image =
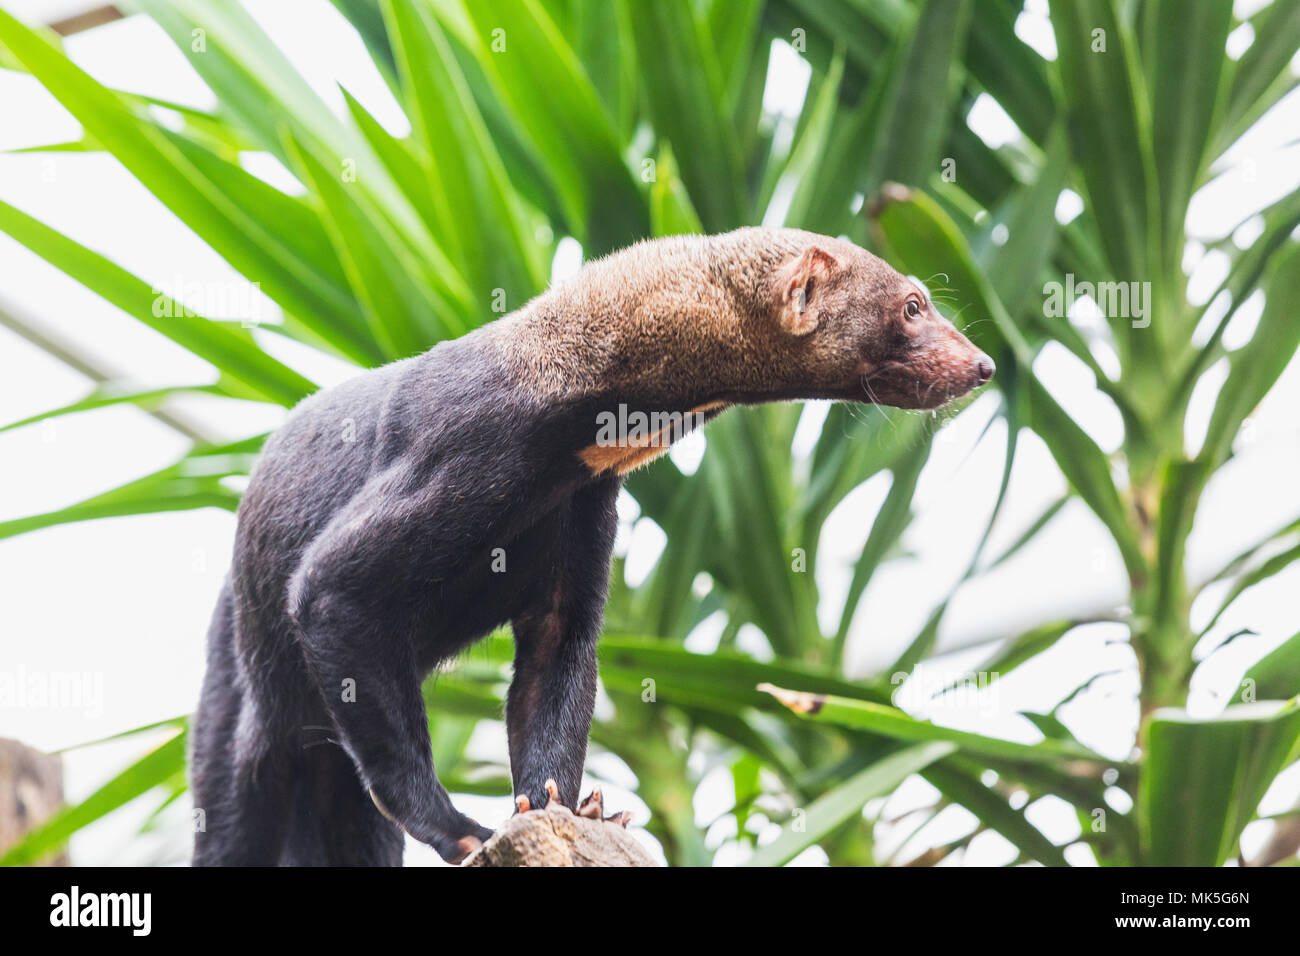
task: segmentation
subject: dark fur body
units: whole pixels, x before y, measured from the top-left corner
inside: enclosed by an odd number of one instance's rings
[[[198,863],[400,863],[401,832],[373,806],[368,788],[419,838],[454,856],[459,837],[486,834],[456,814],[435,781],[419,685],[425,674],[498,626],[514,622],[521,653],[511,707],[511,752],[523,764],[539,761],[535,777],[518,788],[541,807],[546,777],[556,777],[566,802],[576,802],[588,728],[538,717],[546,701],[577,696],[588,711],[595,694],[595,644],[606,590],[618,478],[594,479],[575,455],[556,455],[556,449],[589,443],[594,412],[537,406],[471,336],[358,378],[313,398],[271,439],[241,508],[234,572],[210,635],[210,655],[195,744],[195,799],[206,810],[208,830],[196,841]],[[571,749],[568,779],[528,750]],[[570,637],[574,666],[547,674],[560,637]],[[565,735],[565,741],[526,739],[524,721]],[[356,680],[356,702],[342,702],[344,679]],[[436,790],[439,803],[423,821],[417,814]],[[495,547],[505,551],[505,572],[492,571]],[[331,742],[336,725],[353,760]],[[564,686],[539,690],[550,675]]]
[[[853,357],[857,342],[792,338],[772,325],[784,294],[773,277],[814,241],[832,244],[843,262],[847,244],[791,231],[749,230],[714,239],[650,243],[613,257],[499,322],[419,356],[375,370],[307,399],[268,442],[240,508],[234,559],[209,632],[208,667],[193,736],[193,793],[206,825],[196,836],[195,864],[400,864],[403,829],[451,860],[463,854],[461,839],[490,833],[455,810],[435,774],[420,684],[429,672],[502,624],[512,624],[517,654],[506,714],[514,792],[545,806],[545,780],[554,779],[565,804],[576,806],[596,688],[596,644],[605,603],[621,472],[584,461],[598,414],[620,403],[646,411],[686,412],[704,405],[710,418],[729,405],[798,397],[856,397],[867,369],[900,363],[898,355]],[[870,256],[856,266],[872,285],[863,302],[898,293],[897,274]],[[884,343],[884,332],[854,325],[853,336]],[[497,548],[504,550],[505,571],[493,570]]]

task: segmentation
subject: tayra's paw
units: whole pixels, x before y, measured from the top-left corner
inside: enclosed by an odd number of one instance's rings
[[[484,840],[474,835],[468,835],[459,839],[456,844],[456,852],[451,856],[444,858],[447,862],[458,866],[472,853],[482,847]]]
[[[603,801],[601,789],[597,786],[593,788],[590,794],[581,801],[577,810],[577,815],[593,819],[601,819],[603,815]]]
[[[462,831],[464,835],[454,839],[438,840],[433,845],[446,862],[456,865],[460,864],[472,853],[478,849],[492,836],[494,831],[479,824],[470,818],[464,816]]]
[[[604,816],[602,792],[597,785],[588,796],[581,801],[576,812],[578,816],[617,824],[625,828],[632,819],[632,812],[625,811],[608,816]],[[558,787],[554,779],[548,779],[544,785],[547,799],[543,809],[574,813],[560,798]],[[526,813],[533,809],[537,809],[527,794],[522,793],[515,796],[516,815]]]
[[[409,836],[434,848],[444,861],[457,865],[492,836],[493,831],[462,814],[455,814],[454,818],[445,817],[435,825],[421,825],[409,826],[390,810],[372,789],[369,794],[379,812]]]
[[[517,794],[514,799],[517,814],[527,813],[534,809],[558,809],[569,810],[559,798],[558,786],[553,779],[548,779],[544,785],[546,796],[546,803],[541,807],[535,805],[526,793]]]
[[[581,801],[576,812],[583,817],[617,824],[625,828],[632,819],[632,812],[624,811],[608,816],[604,816],[603,797],[600,787],[596,786],[587,797]]]

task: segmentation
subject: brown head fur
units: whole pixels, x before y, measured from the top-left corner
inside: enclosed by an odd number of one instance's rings
[[[704,402],[753,403],[773,400],[823,398],[883,403],[908,408],[934,408],[988,380],[993,363],[936,311],[925,290],[867,251],[847,241],[791,229],[747,228],[715,236],[675,237],[642,242],[591,264],[485,331],[499,344],[521,382],[547,400],[632,395],[672,407],[691,407]]]

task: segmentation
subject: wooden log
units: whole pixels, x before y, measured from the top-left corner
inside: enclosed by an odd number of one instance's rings
[[[21,837],[57,812],[63,804],[63,783],[61,759],[56,755],[46,755],[15,740],[0,738],[0,852],[17,842]],[[68,864],[67,855],[65,851],[45,859],[41,865],[59,866]]]
[[[556,807],[531,811],[513,816],[480,848],[473,852],[461,865],[475,867],[651,867],[659,865],[625,828],[616,823],[579,816],[566,809]]]

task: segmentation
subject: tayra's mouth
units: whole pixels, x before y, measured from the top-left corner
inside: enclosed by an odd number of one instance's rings
[[[905,367],[882,369],[875,374],[864,377],[862,381],[862,400],[875,404],[891,406],[909,410],[935,410],[987,384],[994,374],[993,361],[982,355],[980,360],[958,375],[949,374],[925,380],[909,373]]]

